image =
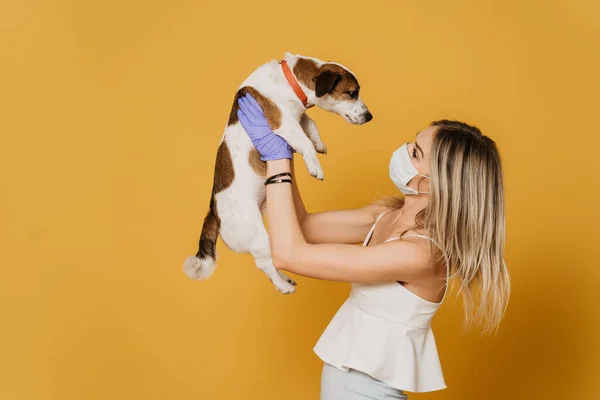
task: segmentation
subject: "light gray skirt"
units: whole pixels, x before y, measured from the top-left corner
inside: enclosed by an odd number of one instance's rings
[[[409,398],[400,390],[392,387],[387,384],[359,371],[351,369],[347,372],[342,371],[325,362],[322,372],[320,400],[405,400]]]

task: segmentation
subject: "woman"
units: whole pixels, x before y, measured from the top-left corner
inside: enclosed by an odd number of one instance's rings
[[[353,283],[351,293],[317,343],[315,351],[324,362],[321,385],[321,400],[386,399],[407,399],[405,392],[426,392],[446,388],[430,323],[445,296],[449,279],[458,284],[464,300],[466,324],[489,332],[497,328],[504,314],[509,296],[509,278],[503,258],[505,235],[503,188],[500,159],[495,143],[476,128],[457,121],[439,121],[417,134],[414,142],[405,144],[392,153],[389,177],[404,194],[403,198],[381,201],[356,210],[307,213],[294,179],[291,149],[285,140],[269,131],[267,121],[258,103],[249,95],[239,100],[239,119],[267,166],[267,211],[273,263],[277,269],[313,278]],[[363,246],[354,246],[364,238]]]

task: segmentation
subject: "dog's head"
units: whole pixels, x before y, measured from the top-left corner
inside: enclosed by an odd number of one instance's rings
[[[323,109],[334,112],[341,116],[347,121],[353,124],[363,124],[370,121],[373,117],[371,113],[360,97],[360,86],[354,74],[344,67],[340,65],[331,63],[326,63],[318,69],[317,74],[314,78],[316,105]]]
[[[294,73],[300,83],[315,94],[310,98],[316,106],[335,113],[341,116],[348,122],[354,124],[364,124],[374,117],[360,97],[360,86],[354,74],[346,67],[337,63],[325,62],[312,58],[300,56],[295,56]]]

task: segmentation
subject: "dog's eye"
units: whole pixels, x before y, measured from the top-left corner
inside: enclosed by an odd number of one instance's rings
[[[347,91],[346,93],[353,99],[357,97],[358,95],[358,90],[354,90],[352,91]]]

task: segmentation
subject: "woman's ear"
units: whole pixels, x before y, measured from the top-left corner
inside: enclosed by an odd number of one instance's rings
[[[331,92],[341,78],[341,76],[331,71],[325,71],[318,75],[314,78],[315,86],[315,93],[317,98],[323,97],[326,94]]]

